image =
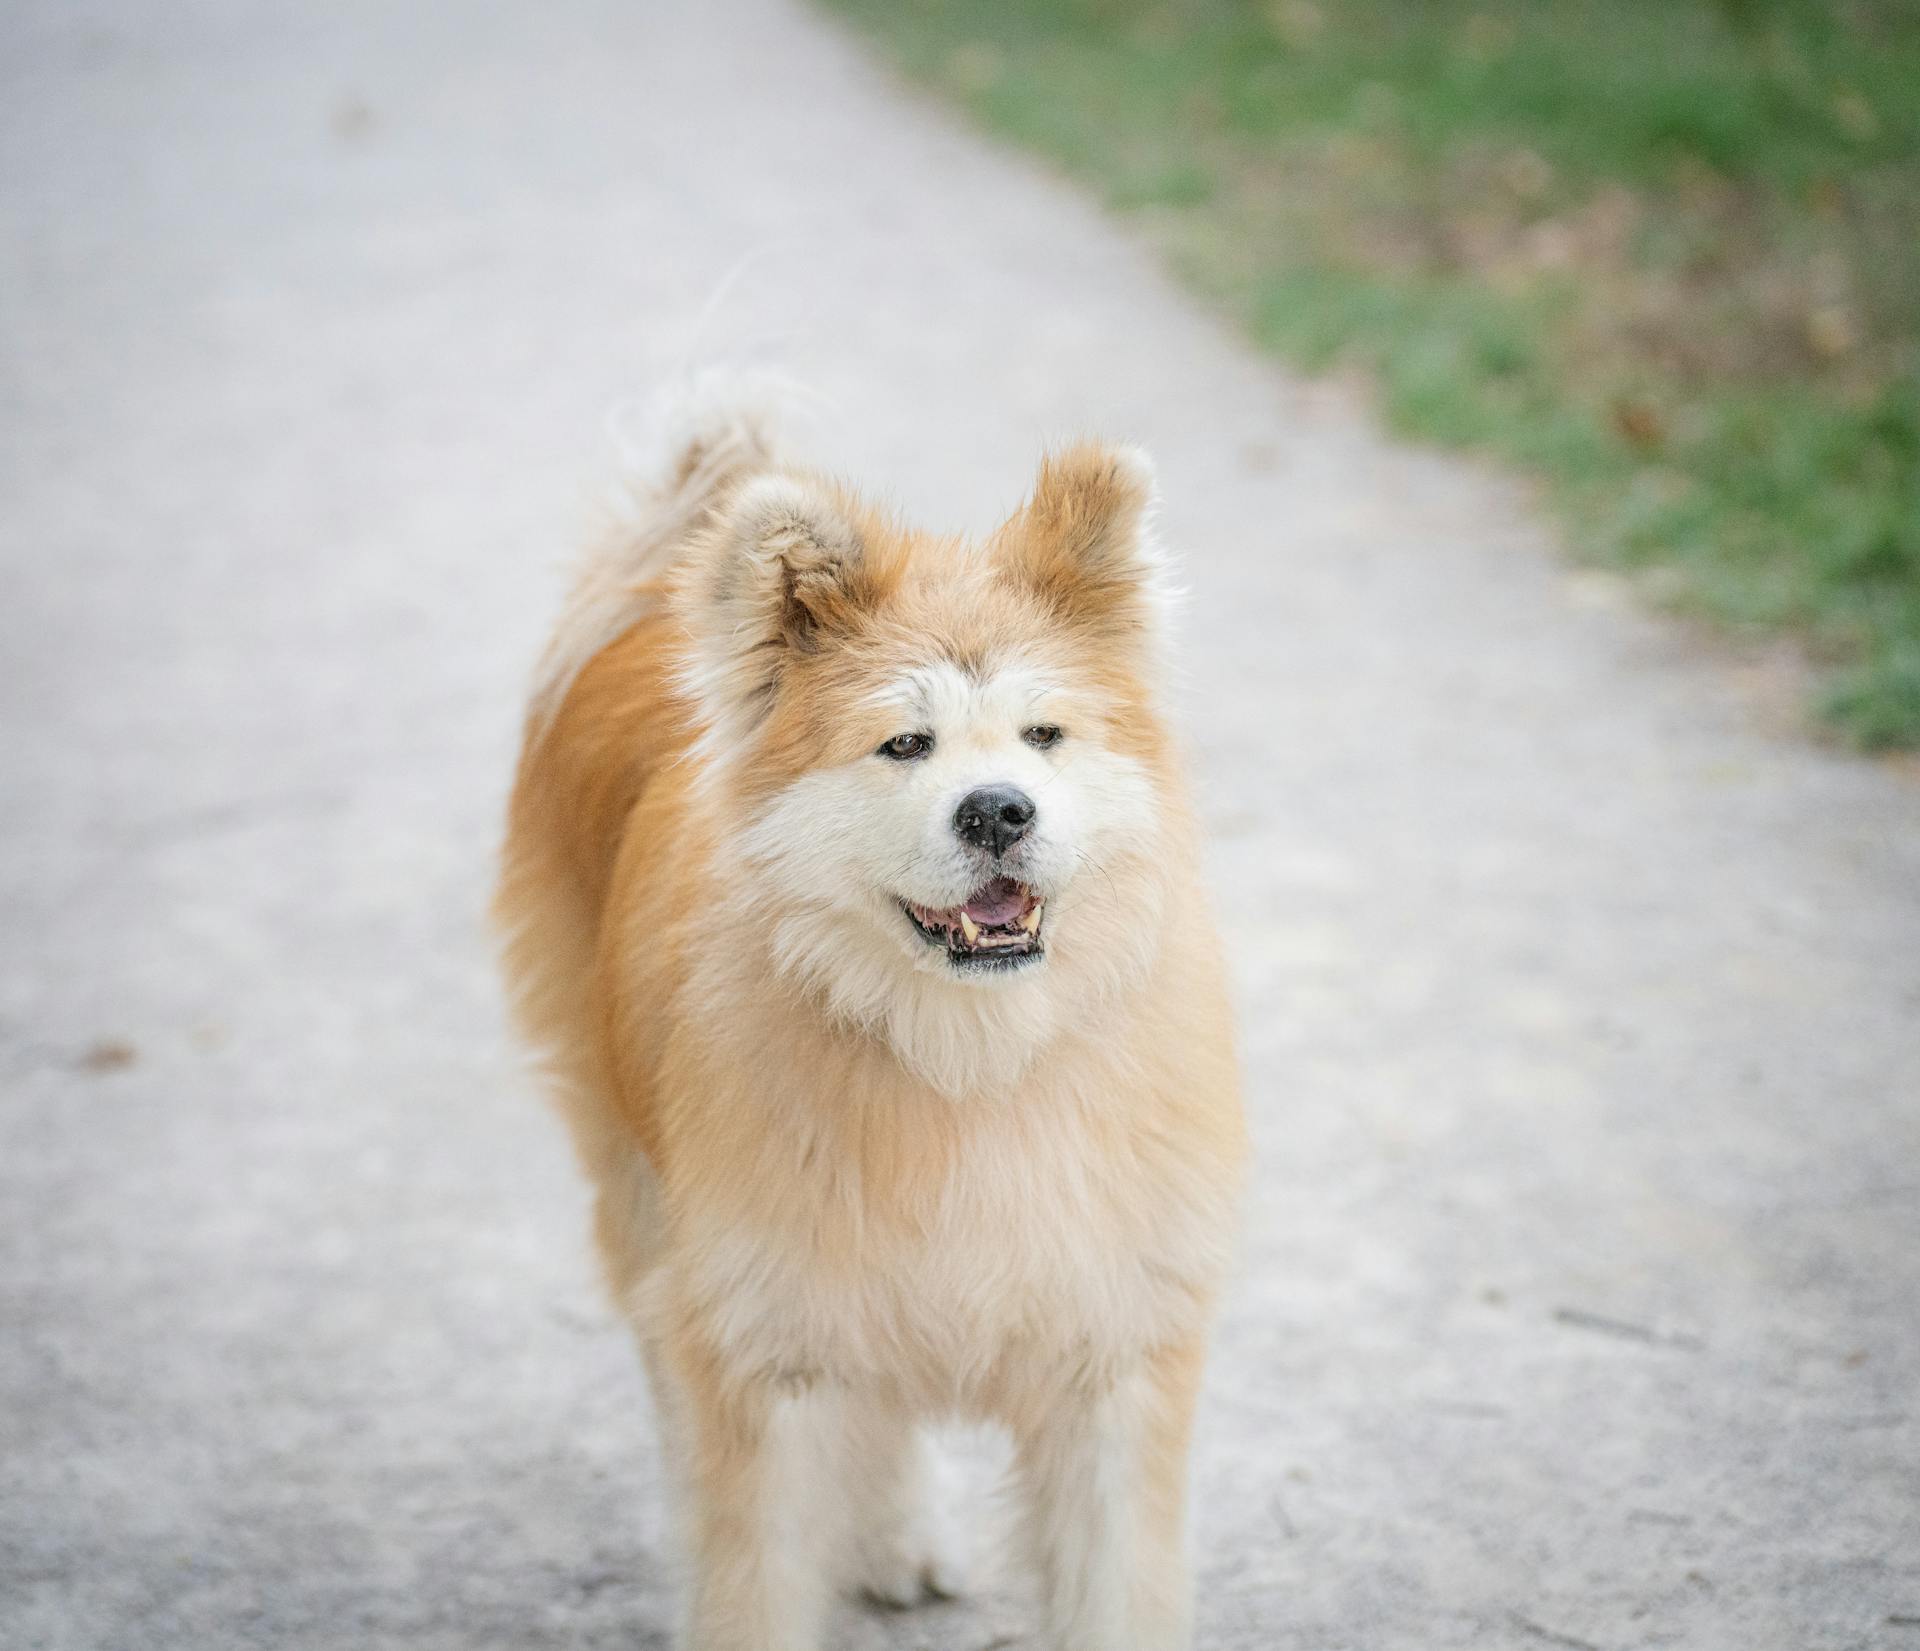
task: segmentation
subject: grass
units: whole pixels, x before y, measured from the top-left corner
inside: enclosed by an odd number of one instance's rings
[[[1820,712],[1863,747],[1920,747],[1920,0],[927,0],[828,0],[922,79],[961,100],[987,125],[1086,179],[1266,346],[1310,369],[1367,372],[1394,427],[1417,437],[1487,452],[1539,475],[1582,552],[1635,572],[1650,592],[1743,632],[1796,634],[1821,670]]]

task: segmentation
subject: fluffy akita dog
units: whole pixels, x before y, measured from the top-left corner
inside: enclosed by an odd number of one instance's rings
[[[638,1332],[685,1515],[688,1651],[815,1651],[836,1584],[903,1604],[959,1586],[940,1508],[927,1505],[922,1427],[951,1418],[1001,1424],[1008,1432],[1055,1651],[1164,1651],[1190,1642],[1183,1503],[1188,1440],[1212,1309],[1228,1258],[1245,1145],[1227,996],[1179,762],[1161,711],[1164,568],[1147,532],[1152,474],[1139,453],[1084,444],[1046,459],[1028,503],[978,544],[909,530],[836,483],[786,465],[754,421],[735,418],[689,440],[639,517],[589,568],[554,641],[529,716],[497,903],[519,1017],[547,1057],[597,1195],[597,1235],[616,1299]]]

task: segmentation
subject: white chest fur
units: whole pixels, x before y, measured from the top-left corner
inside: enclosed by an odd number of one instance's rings
[[[965,1409],[1012,1364],[1122,1367],[1155,1346],[1197,1329],[1225,1258],[1228,1194],[1213,1178],[1073,1105],[1007,1115],[1001,1127],[973,1128],[935,1176],[897,1175],[880,1185],[846,1157],[815,1154],[762,1199],[730,1199],[683,1212],[667,1262],[672,1287],[700,1312],[736,1370],[902,1387],[931,1407]]]

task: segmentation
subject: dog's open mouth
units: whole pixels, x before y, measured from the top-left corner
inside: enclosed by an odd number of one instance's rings
[[[1016,967],[1042,955],[1041,932],[1045,900],[1022,883],[997,877],[980,887],[961,906],[940,910],[902,901],[903,908],[924,941],[945,948],[950,962],[959,967]]]

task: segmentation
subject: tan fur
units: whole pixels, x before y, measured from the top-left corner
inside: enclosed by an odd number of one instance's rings
[[[927,537],[892,524],[839,487],[778,467],[757,442],[685,491],[700,464],[683,456],[667,506],[677,536],[632,558],[622,633],[565,671],[528,723],[497,903],[519,1018],[546,1057],[597,1196],[597,1236],[614,1292],[639,1332],[683,1490],[692,1564],[685,1642],[695,1651],[813,1651],[832,1571],[851,1552],[880,1592],[872,1555],[941,1586],[940,1556],[904,1549],[918,1422],[961,1416],[1005,1424],[1030,1493],[1032,1543],[1058,1651],[1168,1651],[1187,1642],[1182,1535],[1186,1443],[1212,1305],[1227,1259],[1244,1147],[1227,1000],[1178,763],[1157,711],[1157,569],[1143,531],[1151,481],[1136,456],[1083,446],[1048,461],[1031,502],[982,547]],[[754,834],[804,829],[808,777],[864,763],[897,729],[886,685],[932,661],[985,680],[1011,660],[1039,672],[1085,749],[1151,788],[1153,830],[1135,833],[1050,901],[1047,961],[1001,984],[959,984],[924,966],[856,913],[815,911],[763,878]],[[621,550],[588,577],[603,598]]]

